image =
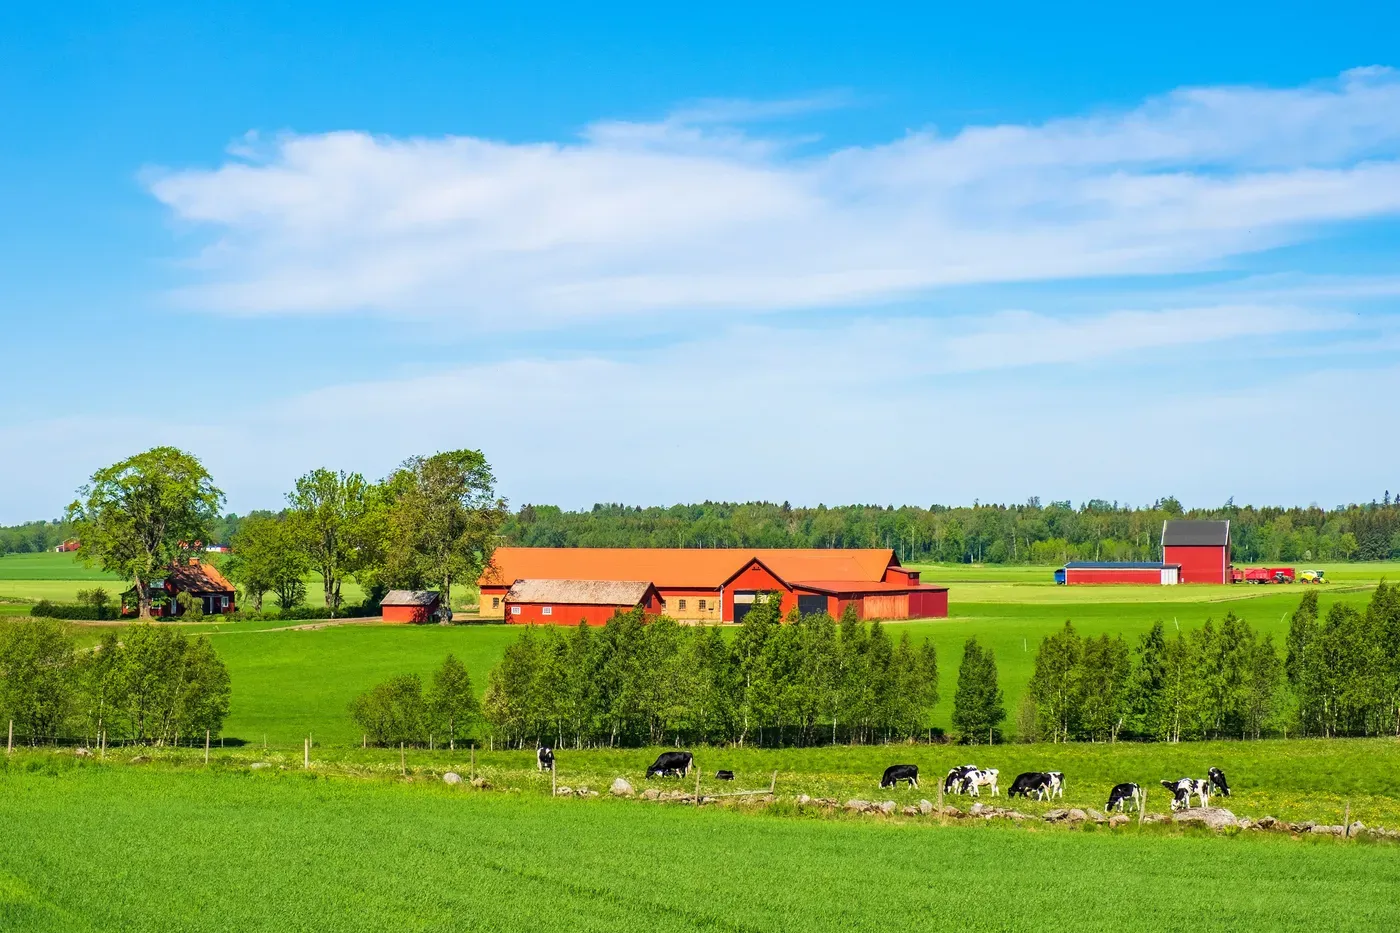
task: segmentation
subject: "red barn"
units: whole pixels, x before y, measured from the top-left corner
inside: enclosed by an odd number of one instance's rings
[[[517,624],[542,623],[575,626],[581,621],[594,626],[605,625],[617,612],[627,612],[640,607],[647,616],[660,615],[664,601],[655,585],[646,581],[623,581],[544,579],[521,579],[516,581],[504,597],[505,621]]]
[[[1231,582],[1230,567],[1230,521],[1182,520],[1169,520],[1164,522],[1161,541],[1163,562],[1180,564],[1180,583],[1226,584]]]
[[[1157,562],[1070,562],[1065,565],[1063,582],[1068,585],[1081,584],[1136,584],[1173,585],[1179,582],[1180,565]]]
[[[381,601],[383,622],[401,624],[435,622],[441,618],[441,605],[440,594],[434,591],[390,590]]]
[[[861,618],[898,619],[947,616],[947,588],[921,583],[918,571],[901,567],[891,549],[739,549],[621,548],[498,548],[480,580],[482,618],[502,618],[507,592],[516,580],[651,582],[660,594],[665,615],[683,622],[739,622],[763,592],[778,592],[784,615],[795,607],[804,612],[826,611],[837,616],[850,604]]]

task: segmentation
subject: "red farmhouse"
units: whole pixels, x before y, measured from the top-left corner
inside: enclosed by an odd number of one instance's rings
[[[1161,541],[1163,562],[1180,564],[1180,583],[1226,584],[1231,582],[1230,567],[1230,521],[1169,520],[1164,522]]]
[[[640,607],[646,616],[653,617],[662,613],[663,600],[655,585],[645,581],[522,579],[516,581],[504,597],[505,619],[508,623],[546,623],[574,625],[581,621],[597,626],[603,625],[618,612],[627,612]]]
[[[177,601],[178,594],[185,593],[202,601],[202,609],[205,614],[223,614],[235,611],[235,587],[211,564],[205,563],[196,558],[191,558],[185,563],[173,564],[164,580],[156,582],[148,588],[152,603],[152,615],[156,617],[169,617],[182,614],[184,610]],[[122,593],[122,615],[135,615],[139,610],[134,588]]]
[[[920,583],[919,572],[901,567],[890,549],[679,549],[651,548],[499,548],[480,580],[483,618],[503,618],[507,593],[517,580],[648,582],[659,592],[664,614],[683,622],[739,622],[763,592],[778,592],[784,615],[794,607],[805,613],[825,611],[837,617],[850,605],[861,618],[899,619],[948,616],[947,588]]]

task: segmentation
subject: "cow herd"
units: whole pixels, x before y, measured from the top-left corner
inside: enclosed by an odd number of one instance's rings
[[[1184,778],[1159,782],[1174,795],[1170,806],[1173,811],[1189,808],[1194,796],[1202,807],[1208,806],[1212,795],[1230,796],[1231,792],[1224,772],[1217,767],[1210,767],[1206,779]],[[989,788],[991,796],[998,796],[999,769],[962,765],[950,769],[944,780],[943,788],[946,793],[979,797],[983,788]],[[1065,775],[1058,771],[1020,773],[1007,791],[1007,796],[1048,800],[1064,796]],[[694,766],[693,754],[688,751],[661,752],[646,772],[646,777],[686,777]],[[1137,783],[1125,782],[1112,787],[1105,809],[1110,811],[1142,810],[1144,796],[1141,787]],[[919,788],[919,767],[912,764],[895,764],[885,769],[880,781],[880,788],[893,788],[903,782],[912,788]],[[555,759],[552,747],[539,747],[537,751],[537,766],[540,771],[554,771]],[[718,780],[734,780],[732,770],[720,770],[715,775]]]

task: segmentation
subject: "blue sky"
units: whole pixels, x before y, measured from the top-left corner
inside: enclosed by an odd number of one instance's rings
[[[0,14],[0,522],[56,515],[94,468],[155,443],[177,443],[204,458],[237,510],[276,505],[296,474],[322,464],[382,475],[409,454],[462,446],[484,448],[513,503],[669,502],[719,498],[919,503],[1094,497],[1339,504],[1397,489],[1400,299],[1400,15],[1394,4],[1175,4],[1163,11],[1008,5],[975,9],[715,5],[678,14],[654,6],[443,11],[430,5],[243,5],[232,11],[54,3]]]

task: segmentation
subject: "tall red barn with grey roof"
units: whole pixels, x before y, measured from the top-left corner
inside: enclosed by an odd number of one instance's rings
[[[1202,583],[1225,584],[1230,582],[1230,522],[1226,520],[1166,520],[1163,525],[1161,541],[1163,562],[1180,566],[1179,578],[1181,583]]]

